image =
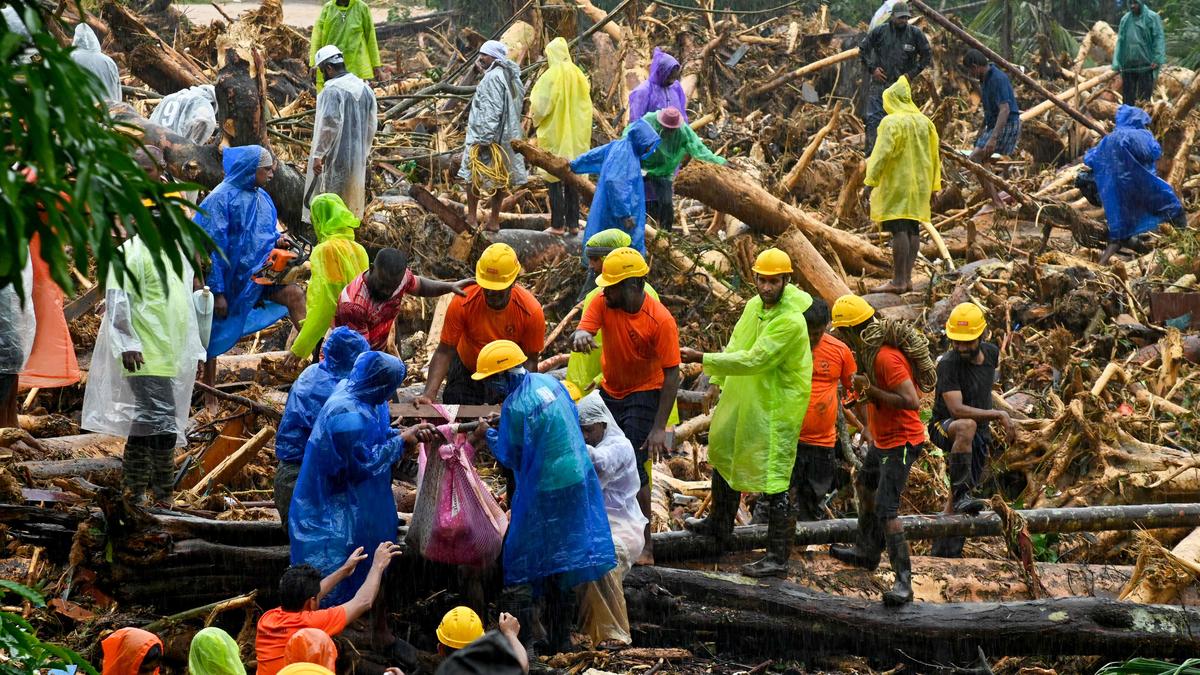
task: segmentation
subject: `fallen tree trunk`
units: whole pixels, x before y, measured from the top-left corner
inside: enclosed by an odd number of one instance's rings
[[[110,33],[125,56],[125,62],[136,76],[157,92],[164,96],[186,88],[208,82],[209,78],[193,61],[173,48],[145,24],[126,6],[110,0],[100,10],[111,29]]]
[[[764,83],[750,89],[745,95],[744,99],[751,99],[772,91],[785,84],[827,67],[849,60],[858,56],[860,52],[859,48],[855,47],[786,72]]]
[[[1109,71],[1083,82],[1060,93],[1058,97],[1064,100],[1071,99],[1079,94],[1090,90],[1114,78],[1118,73],[1114,71]],[[1054,102],[1046,100],[1019,114],[1021,123],[1027,123],[1040,117],[1055,107]]]
[[[512,145],[513,149],[520,154],[530,163],[544,170],[575,188],[583,205],[590,206],[595,193],[595,186],[586,176],[577,174],[571,171],[568,160],[554,155],[526,140],[513,140]]]

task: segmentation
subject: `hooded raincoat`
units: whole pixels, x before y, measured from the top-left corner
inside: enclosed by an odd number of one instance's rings
[[[535,595],[542,590],[537,583],[554,575],[563,575],[559,582],[564,590],[601,577],[617,565],[601,487],[580,430],[577,412],[564,386],[550,375],[528,372],[502,403],[499,429],[489,429],[488,441],[498,462],[515,473],[516,486],[503,553],[504,585],[534,584]]]
[[[324,358],[319,362],[308,366],[295,381],[290,390],[275,440],[275,453],[279,461],[299,464],[303,460],[306,447],[315,422],[320,412],[338,384],[349,375],[359,355],[370,350],[366,338],[348,327],[337,327],[329,334],[322,351]]]
[[[122,102],[122,95],[120,77],[116,63],[101,51],[101,45],[92,28],[84,22],[76,26],[73,42],[74,49],[71,53],[71,58],[94,75],[101,85],[101,91],[106,101],[113,102]]]
[[[623,137],[587,152],[570,163],[571,170],[578,174],[599,174],[583,237],[585,241],[602,230],[617,229],[631,236],[631,246],[645,255],[646,202],[641,162],[652,154],[660,142],[659,136],[649,124],[640,119],[630,125]],[[629,217],[635,221],[632,230],[625,222]],[[582,262],[587,263],[585,254]]]
[[[1154,63],[1160,66],[1166,63],[1165,37],[1162,20],[1158,14],[1149,8],[1144,0],[1140,15],[1136,15],[1131,11],[1126,12],[1120,22],[1111,67],[1116,71],[1131,71],[1150,72]],[[1158,73],[1161,69],[1152,71],[1155,77]]]
[[[183,136],[195,144],[205,144],[210,140],[217,128],[215,88],[211,85],[198,85],[169,94],[155,107],[150,116],[150,121],[166,127]]]
[[[710,462],[733,489],[743,492],[761,492],[769,495],[786,491],[789,487],[797,449],[797,441],[811,393],[812,356],[804,312],[812,303],[811,295],[789,284],[778,303],[769,309],[764,308],[761,297],[756,296],[748,301],[724,352],[704,354],[704,370],[723,392],[712,415],[709,451]]]
[[[335,645],[330,637],[323,631],[317,628],[305,628],[294,633],[285,646],[284,655],[284,660],[287,665],[298,663],[307,663],[321,666],[331,671],[335,670],[338,653]]]
[[[310,66],[314,67],[317,50],[327,45],[335,45],[341,50],[347,70],[364,80],[373,79],[374,69],[381,66],[374,25],[370,9],[363,0],[349,0],[345,8],[332,0],[325,3],[319,16],[314,25],[310,42]],[[317,70],[317,87],[319,92],[324,86],[323,75]]]
[[[685,124],[670,133],[664,133],[664,127],[659,123],[656,113],[647,113],[642,119],[659,135],[661,140],[654,152],[641,163],[647,177],[672,178],[678,170],[684,158],[689,155],[698,160],[722,165],[726,164],[726,160],[712,152],[689,125]],[[628,133],[631,126],[626,131]]]
[[[19,380],[19,389],[67,387],[80,381],[81,374],[68,324],[64,314],[65,294],[51,274],[49,265],[41,256],[40,234],[35,234],[30,241],[30,255],[33,275],[32,304],[37,329],[28,358]]]
[[[8,284],[0,287],[0,375],[19,375],[24,368],[31,352],[34,337],[36,330],[36,318],[33,307],[32,295],[33,277],[32,256],[28,256],[23,270],[22,289],[19,293],[14,285]]]
[[[225,148],[222,160],[225,178],[202,202],[194,220],[212,237],[218,251],[211,255],[212,266],[205,282],[214,295],[225,294],[229,311],[224,319],[214,316],[208,350],[208,358],[214,358],[228,351],[242,337],[272,325],[287,314],[287,307],[264,300],[266,286],[255,283],[252,278],[266,262],[278,239],[276,207],[266,191],[256,186],[256,174],[263,147],[255,145]]]
[[[1156,229],[1160,223],[1173,220],[1183,212],[1182,206],[1172,187],[1156,175],[1156,164],[1161,155],[1161,147],[1147,127],[1151,120],[1145,111],[1137,107],[1122,105],[1117,112],[1115,129],[1085,154],[1084,163],[1092,168],[1107,221],[1110,241],[1124,240]]]
[[[674,106],[681,112],[684,122],[688,123],[687,106],[687,97],[678,79],[669,85],[665,83],[672,70],[680,66],[676,58],[656,46],[653,53],[647,80],[638,85],[629,95],[629,118],[630,122],[643,118],[647,113]]]
[[[197,633],[191,643],[188,658],[188,675],[246,675],[245,667],[241,661],[239,646],[227,632],[215,627],[208,627]]]
[[[521,185],[528,181],[528,173],[523,157],[513,151],[510,141],[524,137],[521,122],[523,103],[525,93],[519,66],[508,58],[498,58],[484,74],[472,98],[469,112],[464,152],[458,176],[466,181],[471,181],[470,156],[472,146],[500,145],[509,174],[508,186],[492,186],[498,189]]]
[[[645,541],[644,530],[647,520],[639,508],[636,498],[640,485],[634,448],[622,431],[598,392],[592,392],[578,402],[580,425],[586,425],[601,422],[606,424],[605,436],[595,447],[588,445],[588,452],[600,483],[610,527],[615,541],[620,542],[625,554],[616,556],[622,573],[627,572],[644,547]]]
[[[577,157],[590,149],[592,125],[592,106],[589,81],[580,68],[572,62],[567,41],[559,36],[551,41],[544,50],[548,67],[530,90],[530,115],[537,130],[538,145],[546,151],[569,160]],[[548,182],[558,182],[557,178],[540,169],[539,174]]]
[[[349,376],[335,390],[318,415],[309,439],[290,508],[289,525],[292,564],[311,564],[325,576],[337,569],[357,546],[372,552],[381,542],[397,540],[398,517],[391,487],[391,467],[404,453],[404,443],[398,431],[391,428],[387,400],[401,385],[407,373],[404,363],[395,357],[378,352],[367,352],[358,357]],[[349,600],[365,580],[370,565],[359,565],[354,574],[337,585],[324,599],[323,606],[336,606]]]
[[[373,91],[363,80],[350,72],[330,81],[318,95],[312,146],[306,172],[305,194],[309,194],[309,187],[315,182],[312,194],[332,193],[340,196],[349,210],[358,218],[362,218],[365,208],[366,168],[377,126],[377,104]],[[313,165],[316,158],[323,159],[323,170],[320,175],[314,174]],[[302,216],[308,216],[310,205],[304,204]]]
[[[106,309],[97,338],[85,391],[81,427],[89,431],[124,437],[175,435],[177,448],[186,444],[186,431],[197,365],[206,355],[200,339],[191,293],[193,271],[186,263],[180,271],[173,270],[168,261],[155,255],[138,236],[122,244],[128,275],[122,279],[114,271],[108,278],[105,290]],[[144,364],[134,373],[125,369],[120,355],[130,351],[142,353]],[[134,378],[160,378],[170,386],[136,388]],[[159,260],[165,267],[165,278],[159,275],[156,264]]]
[[[883,92],[883,103],[887,115],[880,124],[876,143],[867,163],[865,184],[874,188],[871,195],[871,219],[877,222],[906,219],[927,223],[931,218],[931,194],[941,189],[941,169],[938,134],[932,122],[922,114],[912,100],[909,82],[905,76],[901,77]]]
[[[153,647],[164,648],[161,640],[155,635],[139,628],[125,627],[114,632],[101,642],[103,656],[102,675],[138,675],[142,662]],[[155,668],[154,675],[158,674],[159,670]]]
[[[306,292],[306,318],[291,350],[296,356],[302,358],[312,354],[313,350],[332,324],[341,292],[352,281],[369,267],[369,259],[365,248],[356,242],[354,231],[360,224],[359,219],[347,209],[341,198],[334,194],[321,194],[314,199],[312,205],[312,223],[318,242],[310,254],[311,275]],[[332,82],[327,92],[335,85]]]

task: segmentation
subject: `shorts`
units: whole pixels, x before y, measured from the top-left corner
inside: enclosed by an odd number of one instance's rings
[[[862,479],[866,488],[876,493],[875,514],[880,520],[889,520],[897,517],[901,498],[911,468],[922,452],[922,446],[908,444],[890,449],[881,449],[872,445],[865,458],[862,469]]]
[[[906,233],[914,237],[919,235],[919,224],[916,220],[906,219],[897,219],[882,222],[882,228],[886,231],[890,232],[894,235],[902,233]]]
[[[977,431],[972,442],[972,484],[978,483],[990,454],[992,444],[990,434],[984,434]],[[945,431],[954,420],[949,418],[942,420],[931,420],[927,427],[928,435],[931,443],[947,454],[952,453],[953,439],[949,437]]]
[[[653,465],[644,444],[654,427],[661,389],[635,392],[619,399],[611,396],[601,388],[601,396],[622,431],[634,447],[639,479],[641,488],[650,485]]]
[[[1001,135],[996,141],[994,153],[1004,156],[1010,156],[1015,152],[1021,126],[1019,114],[1010,116]],[[994,128],[984,130],[973,144],[976,149],[983,148],[991,140]]]

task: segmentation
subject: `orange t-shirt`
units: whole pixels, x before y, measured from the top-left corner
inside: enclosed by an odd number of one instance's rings
[[[455,296],[448,307],[440,339],[442,344],[455,346],[459,356],[468,370],[474,373],[479,352],[490,342],[503,339],[510,340],[518,344],[527,356],[531,357],[543,351],[546,327],[542,306],[529,291],[520,286],[513,285],[509,304],[504,310],[495,311],[487,306],[482,287],[474,285],[467,289],[465,297]]]
[[[921,421],[918,410],[911,410],[895,408],[872,401],[868,406],[869,418],[868,423],[877,448],[884,450],[889,450],[908,444],[919,446],[925,442],[925,427]],[[880,388],[893,391],[906,380],[913,380],[913,369],[901,350],[885,344],[879,351],[874,364],[874,384]]]
[[[285,648],[289,639],[298,631],[305,628],[316,628],[331,636],[336,635],[345,629],[347,622],[346,612],[342,606],[313,611],[290,612],[279,608],[270,609],[262,615],[258,621],[255,645],[258,675],[274,675],[285,666]]]
[[[833,335],[824,334],[813,352],[813,369],[810,400],[799,439],[801,443],[824,447],[835,447],[837,440],[837,419],[839,406],[838,385],[840,381],[847,392],[851,391],[851,379],[856,371],[856,364],[851,350]]]
[[[647,294],[641,308],[635,313],[610,308],[602,297],[589,304],[579,325],[579,329],[595,334],[599,330],[603,331],[602,359],[603,389],[614,398],[622,398],[636,392],[660,389],[664,381],[663,370],[680,365],[679,336],[676,321],[667,309],[657,300]]]

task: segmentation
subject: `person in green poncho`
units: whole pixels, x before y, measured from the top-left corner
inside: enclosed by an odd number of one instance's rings
[[[720,398],[713,412],[709,436],[709,460],[713,469],[711,506],[707,518],[688,518],[684,526],[695,533],[713,536],[719,553],[730,538],[741,492],[764,492],[768,501],[768,543],[766,557],[742,567],[742,573],[750,577],[786,576],[797,515],[791,504],[792,475],[797,451],[797,442],[810,398],[813,363],[805,314],[813,297],[788,282],[793,270],[789,255],[774,247],[760,253],[753,267],[758,295],[748,301],[724,352],[706,354],[692,348],[681,348],[681,360],[686,363],[702,363],[714,386],[720,388]]]
[[[342,52],[347,70],[364,80],[379,79],[383,77],[375,30],[370,9],[363,0],[330,0],[325,3],[319,16],[313,27],[310,43],[310,67],[316,67],[316,52],[326,45],[336,45]],[[317,90],[323,90],[324,76],[317,71]]]
[[[1144,0],[1131,0],[1129,11],[1123,16],[1119,25],[1117,41],[1111,67],[1121,75],[1124,104],[1133,105],[1150,99],[1159,71],[1166,61],[1165,36],[1161,17],[1147,6]]]
[[[647,215],[653,218],[659,227],[668,231],[672,229],[674,220],[673,197],[673,182],[676,174],[686,159],[693,158],[721,165],[725,164],[726,160],[712,152],[686,122],[682,113],[676,108],[670,107],[645,114],[642,118],[662,138],[655,151],[642,161],[646,199]],[[627,135],[632,125],[624,130]]]

